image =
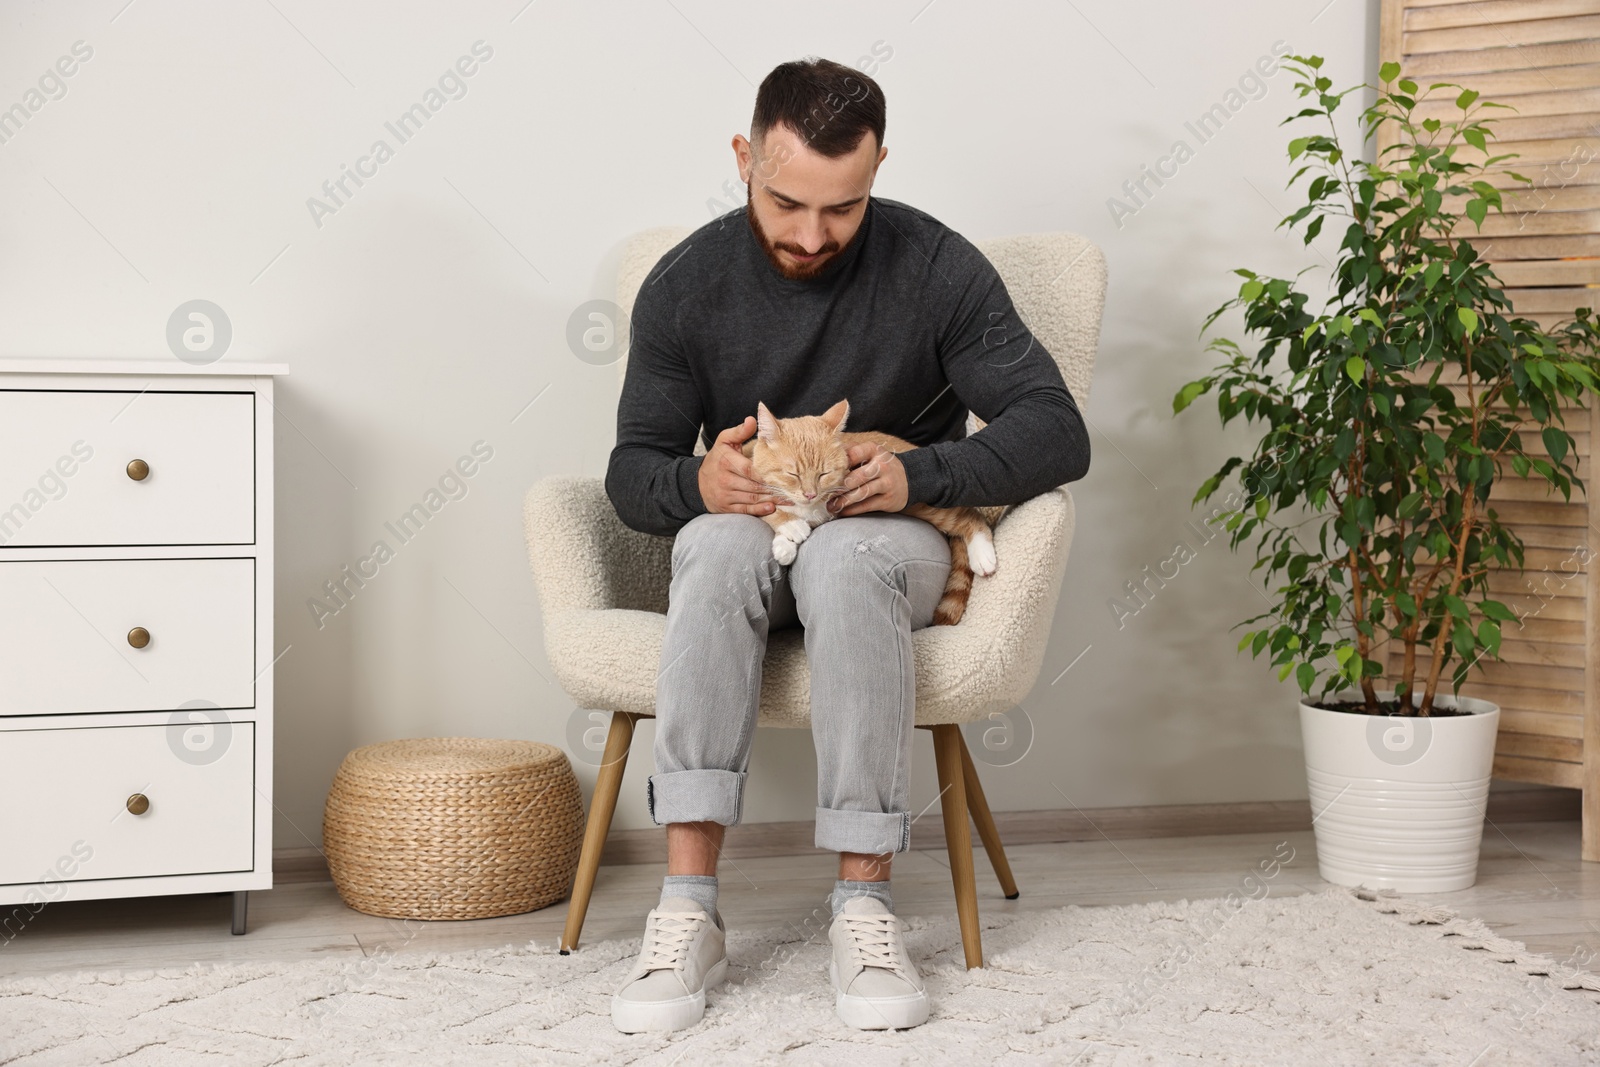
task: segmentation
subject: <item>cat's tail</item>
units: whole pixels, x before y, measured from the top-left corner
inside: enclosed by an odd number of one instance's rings
[[[971,568],[965,541],[959,536],[949,537],[951,563],[944,593],[934,612],[932,620],[932,625],[955,625],[962,618],[968,604],[973,581],[973,572]]]
[[[946,535],[950,545],[950,568],[945,590],[932,618],[932,625],[953,625],[960,621],[967,607],[975,575],[989,576],[995,572],[996,560],[991,528],[983,513],[977,509],[969,507],[944,508],[918,503],[905,508],[904,513],[925,519]]]

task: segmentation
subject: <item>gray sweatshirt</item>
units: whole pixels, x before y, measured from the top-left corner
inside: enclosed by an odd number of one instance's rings
[[[872,196],[856,237],[814,279],[784,279],[763,252],[741,207],[705,224],[664,255],[644,279],[632,313],[630,348],[605,486],[622,522],[638,531],[669,536],[707,509],[698,489],[697,434],[709,449],[720,431],[754,415],[761,400],[780,418],[820,414],[841,398],[850,401],[845,429],[885,431],[923,447],[901,454],[908,481],[908,502],[950,507],[1016,504],[1086,475],[1091,448],[1082,416],[1050,353],[1023,325],[995,268],[971,242],[925,213],[898,201]],[[976,434],[965,434],[968,409],[987,422]]]

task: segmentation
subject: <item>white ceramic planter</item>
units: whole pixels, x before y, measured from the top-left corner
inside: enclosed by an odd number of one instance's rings
[[[1468,888],[1475,881],[1499,716],[1499,706],[1487,701],[1438,695],[1435,705],[1469,711],[1470,715],[1442,717],[1375,716],[1299,706],[1320,876],[1334,884],[1412,892],[1445,892]],[[1393,699],[1393,691],[1381,691],[1380,699]]]

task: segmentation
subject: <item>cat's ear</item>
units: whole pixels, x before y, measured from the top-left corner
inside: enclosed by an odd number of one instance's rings
[[[757,420],[758,424],[758,438],[769,443],[775,441],[779,432],[777,424],[777,420],[763,402],[758,402]]]
[[[848,413],[848,400],[844,399],[835,404],[822,414],[821,418],[833,431],[837,432],[843,429]]]

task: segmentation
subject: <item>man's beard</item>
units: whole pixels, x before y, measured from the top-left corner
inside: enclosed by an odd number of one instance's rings
[[[819,259],[815,262],[799,264],[784,261],[779,254],[780,249],[803,255],[806,250],[792,245],[771,242],[757,219],[753,204],[753,185],[747,185],[747,218],[754,237],[775,269],[785,278],[791,280],[810,280],[826,269],[849,247],[861,230],[860,226],[842,246],[831,240],[827,241],[818,251]]]

